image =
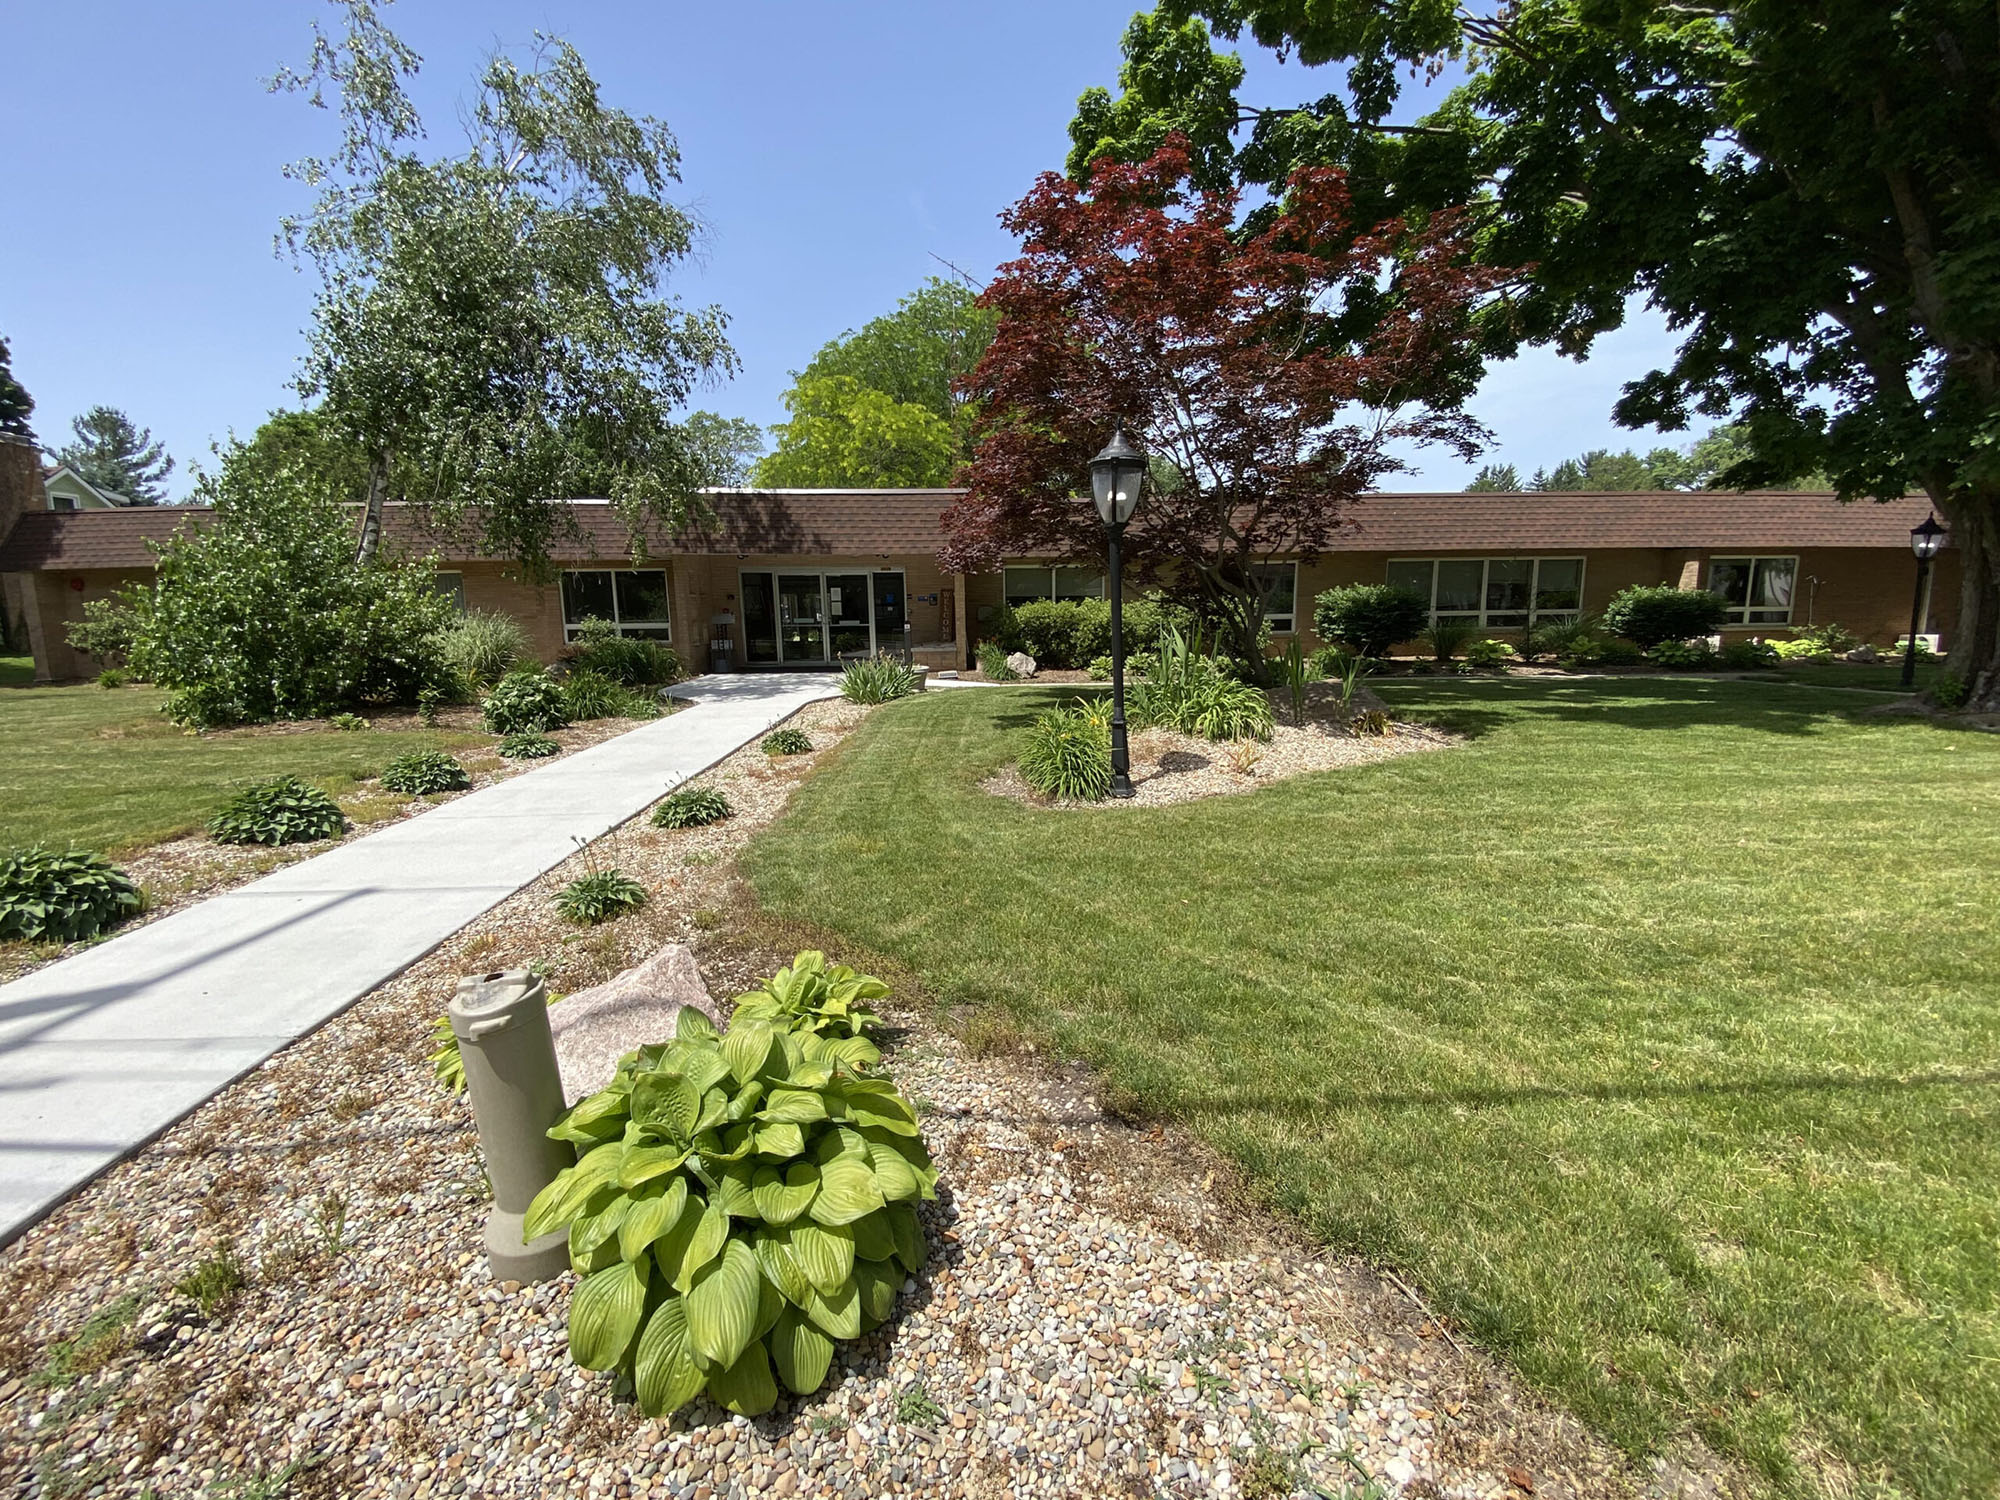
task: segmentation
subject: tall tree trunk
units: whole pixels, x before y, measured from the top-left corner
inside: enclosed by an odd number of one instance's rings
[[[373,561],[379,549],[383,498],[386,487],[386,464],[378,456],[370,461],[369,483],[356,553],[356,564],[361,567]]]
[[[1967,685],[1967,708],[1985,712],[2000,712],[2000,490],[1984,489],[1960,494],[1941,507],[1951,530],[1951,544],[1959,557],[1962,573],[1959,613],[1949,645],[1952,672]]]

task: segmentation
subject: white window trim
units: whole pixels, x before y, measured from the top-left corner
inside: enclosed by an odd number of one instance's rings
[[[1481,563],[1480,606],[1477,610],[1450,610],[1442,612],[1442,618],[1473,622],[1481,629],[1503,630],[1524,628],[1521,623],[1491,624],[1490,617],[1495,614],[1525,614],[1527,627],[1555,621],[1577,618],[1582,614],[1587,582],[1587,557],[1581,554],[1486,555],[1488,554],[1389,558],[1384,573],[1399,566],[1428,565],[1431,569],[1429,620],[1434,625],[1441,617],[1436,605],[1437,571],[1440,564],[1474,562]],[[1492,562],[1527,561],[1533,565],[1529,585],[1529,607],[1523,611],[1492,611],[1486,607]],[[1545,561],[1578,564],[1577,607],[1545,610],[1534,604],[1539,592],[1539,569]]]
[[[667,597],[667,618],[629,622],[636,628],[643,628],[645,634],[639,638],[670,644],[672,639],[673,581],[667,568],[640,567],[628,565],[621,567],[579,567],[562,569],[562,576],[585,573],[604,573],[608,574],[644,572],[660,574]],[[565,644],[579,639],[581,624],[569,623],[560,580],[558,604]],[[611,596],[612,615],[610,621],[621,638],[625,633],[625,624],[619,616],[618,594],[614,579]]]
[[[1267,608],[1262,616],[1274,635],[1287,635],[1296,633],[1299,613],[1299,588],[1298,561],[1294,560],[1272,560],[1255,566],[1277,569],[1290,568],[1292,575],[1292,607],[1289,611],[1273,612]],[[1288,622],[1281,627],[1278,623],[1281,619]]]
[[[1724,602],[1727,615],[1723,628],[1746,629],[1771,628],[1790,628],[1795,610],[1800,558],[1797,554],[1717,554],[1709,557],[1704,567],[1704,589],[1714,593],[1714,567],[1726,563],[1746,563],[1751,565],[1751,576],[1746,586],[1746,603],[1739,607]],[[1768,562],[1788,562],[1792,565],[1793,583],[1793,596],[1786,606],[1783,620],[1764,619],[1752,621],[1748,617],[1752,612],[1773,613],[1772,607],[1753,605],[1749,601],[1754,584],[1757,564]]]

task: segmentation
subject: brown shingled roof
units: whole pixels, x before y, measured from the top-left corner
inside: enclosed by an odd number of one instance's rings
[[[1333,544],[1333,551],[1408,552],[1587,550],[1618,548],[1905,548],[1909,531],[1930,512],[1922,496],[1842,505],[1826,493],[1553,493],[1512,494],[1373,494],[1356,503],[1349,532]],[[710,528],[674,536],[657,530],[646,541],[654,555],[759,553],[807,556],[929,555],[940,544],[939,517],[958,492],[930,489],[863,491],[799,490],[711,492],[717,520]],[[195,507],[140,507],[128,509],[25,513],[0,548],[0,572],[148,568],[154,559],[146,541],[163,539],[184,522],[209,514]],[[623,518],[605,501],[571,503],[583,539],[559,537],[551,553],[556,562],[603,561],[627,557],[631,549]],[[392,503],[384,513],[388,541],[457,562],[480,557],[477,547],[427,525],[423,508]]]

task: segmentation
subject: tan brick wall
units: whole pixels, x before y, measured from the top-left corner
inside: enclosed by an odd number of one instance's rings
[[[28,629],[39,681],[71,681],[96,675],[101,664],[68,645],[67,626],[82,621],[86,602],[107,597],[128,582],[150,583],[151,570],[81,570],[17,576],[28,580]]]

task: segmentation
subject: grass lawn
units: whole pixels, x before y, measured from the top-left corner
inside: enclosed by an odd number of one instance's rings
[[[31,685],[34,677],[34,665],[32,657],[19,657],[0,655],[0,688]]]
[[[108,690],[92,686],[0,690],[0,850],[45,841],[120,853],[184,832],[205,821],[231,793],[249,782],[285,773],[299,774],[338,795],[406,749],[484,745],[490,736],[433,732],[338,731],[316,723],[187,735],[159,714],[163,693],[147,686]]]
[[[1032,689],[935,692],[880,712],[798,793],[788,815],[747,852],[749,874],[768,909],[902,962],[974,1026],[1016,1026],[1103,1070],[1117,1098],[1181,1120],[1239,1160],[1263,1192],[1323,1239],[1400,1268],[1482,1339],[1635,1452],[1690,1430],[1745,1460],[1784,1492],[1942,1497],[1995,1493],[2000,1468],[2000,737],[1866,714],[1853,695],[1727,680],[1390,682],[1379,689],[1398,711],[1459,724],[1469,744],[1178,807],[1059,814],[981,793],[1035,709],[1065,694]]]
[[[1823,663],[1800,662],[1782,665],[1774,670],[1774,675],[1794,684],[1812,686],[1841,686],[1901,693],[1901,660],[1899,656],[1894,661],[1875,664]],[[1943,670],[1942,663],[1918,660],[1915,689],[1921,692],[1930,688]]]

